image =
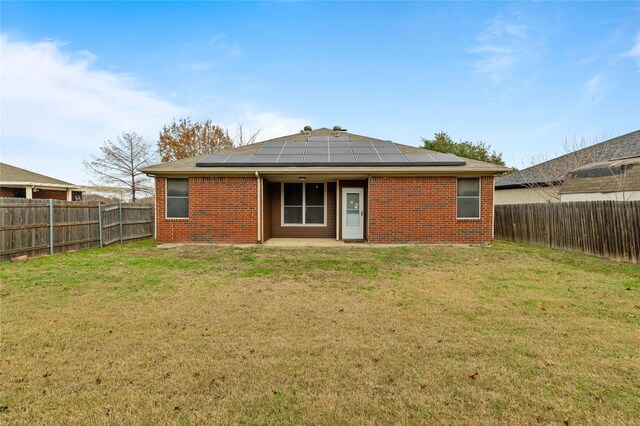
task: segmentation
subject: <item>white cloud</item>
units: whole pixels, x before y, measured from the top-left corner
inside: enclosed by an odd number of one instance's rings
[[[640,70],[640,33],[638,33],[635,39],[634,44],[630,50],[623,55],[624,57],[628,57],[636,59],[637,62]]]
[[[0,160],[4,162],[75,183],[87,183],[87,178],[82,161],[99,152],[98,148],[107,138],[112,140],[124,131],[134,131],[143,136],[148,143],[154,145],[161,127],[174,119],[191,115],[195,121],[219,116],[232,132],[238,120],[242,122],[246,131],[261,129],[258,140],[262,140],[297,132],[310,121],[302,118],[292,117],[268,108],[257,108],[250,102],[217,98],[203,105],[198,99],[191,100],[188,109],[140,88],[141,81],[129,75],[113,73],[98,69],[96,56],[88,52],[69,52],[62,43],[51,41],[32,42],[16,40],[0,34],[0,82],[2,89],[0,96]],[[228,49],[231,56],[241,54],[241,50],[218,39],[211,42]],[[206,62],[189,64],[194,68],[206,68]],[[178,92],[174,91],[167,95],[168,99],[177,97]]]
[[[245,104],[241,115],[233,120],[228,120],[227,126],[232,132],[238,121],[242,123],[245,131],[252,132],[260,130],[259,134],[257,139],[260,141],[295,133],[299,132],[306,125],[314,124],[309,120],[304,118],[290,117],[278,112],[268,111],[256,111],[254,107]]]
[[[584,86],[584,91],[585,101],[592,105],[599,103],[605,97],[607,91],[604,82],[602,74],[597,74],[587,81]]]
[[[13,162],[18,166],[33,169],[38,162],[45,167],[37,169],[40,173],[50,174],[61,179],[84,181],[85,177],[81,163],[107,139],[113,139],[123,131],[134,131],[144,136],[150,144],[154,142],[161,127],[175,116],[186,114],[187,110],[157,97],[153,94],[139,89],[134,79],[126,75],[110,73],[93,67],[97,57],[87,52],[66,53],[63,44],[51,41],[31,42],[14,40],[4,35],[0,35],[2,92],[0,97],[2,127],[0,135],[3,162]],[[43,156],[46,162],[42,164]]]
[[[487,27],[476,37],[476,44],[469,50],[473,53],[477,54],[481,57],[473,64],[474,72],[479,75],[488,78],[498,83],[508,77],[515,66],[521,62],[530,60],[535,55],[531,50],[534,44],[529,34],[529,26],[520,22],[521,18],[515,18],[511,20],[498,16],[489,21]]]

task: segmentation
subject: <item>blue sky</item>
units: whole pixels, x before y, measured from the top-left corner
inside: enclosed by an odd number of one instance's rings
[[[566,139],[577,137],[593,141],[640,129],[640,4],[627,2],[551,3],[422,2],[418,3],[306,3],[302,2],[238,3],[179,2],[29,3],[1,2],[1,161],[80,183],[87,180],[81,161],[97,151],[101,143],[125,131],[136,131],[155,144],[161,126],[176,117],[208,118],[231,127],[238,119],[251,128],[262,128],[261,139],[296,132],[304,126],[330,127],[337,123],[353,132],[415,145],[440,130],[447,131],[453,138],[486,142],[502,153],[509,166],[524,167],[540,156],[554,156]]]

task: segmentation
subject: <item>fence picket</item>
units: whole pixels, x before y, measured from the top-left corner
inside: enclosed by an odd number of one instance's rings
[[[585,202],[503,205],[495,206],[495,238],[500,239],[588,253],[597,256],[636,263],[640,262],[640,201],[592,201]]]
[[[104,206],[98,203],[19,199],[0,198],[0,262],[4,262],[15,256],[25,254],[31,257],[47,254],[63,253],[68,250],[77,250],[105,246],[114,242],[150,237],[154,235],[154,206],[133,205],[126,203]]]

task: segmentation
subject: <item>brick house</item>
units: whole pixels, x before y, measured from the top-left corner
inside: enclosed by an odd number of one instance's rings
[[[488,243],[492,240],[494,176],[508,169],[497,165],[435,152],[351,133],[337,127],[312,130],[309,126],[299,133],[203,156],[193,157],[148,167],[142,170],[156,179],[156,236],[158,242],[261,243],[273,238],[326,238],[374,243]]]
[[[49,199],[72,201],[82,201],[82,192],[79,186],[57,179],[17,167],[4,163],[0,163],[0,197],[5,198]]]

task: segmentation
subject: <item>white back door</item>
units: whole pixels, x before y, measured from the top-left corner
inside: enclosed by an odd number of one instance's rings
[[[364,188],[342,188],[342,239],[357,239],[359,240],[364,238]]]

